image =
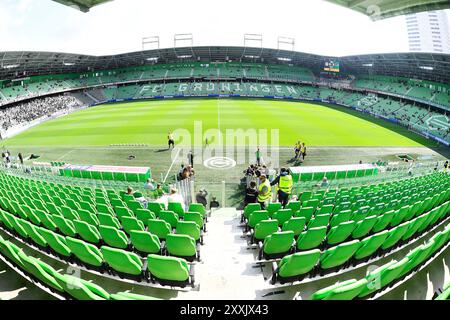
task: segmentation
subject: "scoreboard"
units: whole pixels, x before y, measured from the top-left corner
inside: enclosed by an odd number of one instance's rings
[[[330,60],[325,61],[324,71],[328,72],[339,73],[340,71],[340,63],[338,60],[332,59],[328,59]]]

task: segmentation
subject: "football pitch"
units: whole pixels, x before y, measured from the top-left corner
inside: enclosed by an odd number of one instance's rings
[[[408,147],[427,146],[433,143],[396,125],[345,108],[321,104],[283,101],[228,99],[185,99],[177,100],[143,101],[102,105],[74,113],[65,117],[46,122],[2,143],[9,147],[91,147],[109,146],[113,144],[144,144],[150,146],[161,147],[167,145],[167,135],[169,131],[175,132],[176,143],[181,142],[176,133],[181,129],[193,133],[195,125],[201,123],[203,136],[198,141],[192,136],[192,144],[197,146],[205,141],[209,129],[218,129],[224,134],[227,129],[257,130],[267,130],[268,145],[277,143],[279,146],[290,147],[300,140],[308,146],[358,147]],[[279,141],[273,141],[270,132],[278,129]],[[217,140],[213,135],[209,141],[216,144]],[[244,145],[251,145],[251,141],[246,141]]]
[[[167,133],[173,130],[177,146],[181,141],[177,133],[192,133],[193,150],[195,155],[196,187],[206,187],[212,196],[220,194],[222,181],[226,182],[227,205],[232,206],[238,205],[242,199],[242,182],[243,172],[249,163],[255,163],[255,145],[262,142],[248,139],[242,145],[236,144],[234,158],[245,157],[244,161],[226,170],[212,169],[202,164],[205,158],[204,137],[208,137],[212,146],[220,139],[207,133],[212,129],[219,129],[224,135],[227,129],[241,129],[245,132],[267,130],[268,149],[273,142],[279,145],[279,167],[348,164],[354,164],[359,162],[370,163],[377,161],[399,161],[398,155],[407,154],[416,159],[425,157],[432,161],[444,159],[443,155],[448,156],[448,149],[396,125],[346,108],[322,104],[284,101],[229,99],[187,99],[181,100],[147,101],[107,104],[76,112],[67,116],[44,123],[8,140],[2,141],[2,147],[11,151],[14,156],[20,151],[26,156],[32,154],[39,155],[38,159],[26,163],[59,161],[79,165],[109,165],[146,166],[151,167],[153,176],[157,181],[174,182],[181,163],[188,163],[184,153],[177,153],[167,149]],[[305,162],[301,164],[293,160],[293,145],[298,140],[307,143],[308,155]],[[195,122],[201,122],[202,136],[199,140],[194,138]],[[271,130],[278,131],[278,141],[271,141]]]

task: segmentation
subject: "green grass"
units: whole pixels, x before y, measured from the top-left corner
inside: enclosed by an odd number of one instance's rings
[[[398,126],[340,107],[332,107],[320,104],[281,101],[230,99],[187,99],[189,100],[147,101],[104,105],[74,113],[65,117],[47,122],[8,140],[3,141],[3,145],[18,147],[27,146],[63,147],[98,146],[107,146],[111,144],[125,144],[140,143],[152,146],[165,146],[167,142],[167,132],[179,129],[185,129],[192,133],[195,121],[202,121],[203,131],[219,127],[225,135],[225,129],[279,129],[279,146],[291,146],[298,140],[304,141],[310,146],[393,146],[406,147],[430,145],[429,141]]]

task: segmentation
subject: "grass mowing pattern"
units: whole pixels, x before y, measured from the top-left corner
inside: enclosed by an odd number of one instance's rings
[[[391,146],[408,147],[435,144],[399,126],[342,107],[328,106],[322,104],[266,100],[220,99],[185,99],[179,100],[145,101],[109,104],[77,112],[62,118],[50,121],[29,130],[2,143],[7,146],[35,146],[57,147],[106,146],[113,144],[143,143],[152,146],[165,146],[167,142],[167,132],[181,128],[186,129],[192,133],[194,128],[194,121],[202,121],[203,131],[219,127],[224,134],[226,129],[280,129],[280,146],[292,146],[298,140],[305,141],[308,146]],[[270,130],[268,136],[270,144]]]

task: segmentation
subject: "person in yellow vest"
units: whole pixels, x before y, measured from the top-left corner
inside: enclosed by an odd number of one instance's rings
[[[270,184],[273,186],[277,185],[278,189],[278,197],[279,201],[284,209],[287,205],[290,197],[292,193],[293,183],[293,179],[291,174],[290,173],[289,169],[282,168],[280,171],[280,175]]]
[[[272,190],[271,185],[269,181],[265,175],[261,175],[260,178],[260,184],[258,188],[258,193],[257,200],[260,205],[261,205],[261,209],[264,210],[266,209],[266,204],[268,203],[272,196]]]

